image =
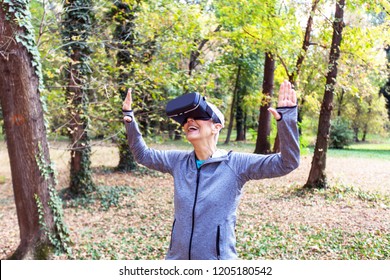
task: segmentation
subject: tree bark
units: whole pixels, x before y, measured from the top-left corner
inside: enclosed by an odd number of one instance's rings
[[[270,106],[271,99],[273,95],[274,80],[275,62],[271,53],[266,53],[265,58],[264,72],[263,91],[264,98],[260,107],[260,111],[258,123],[258,130],[255,150],[254,152],[258,154],[267,154],[271,153],[270,135],[271,127],[271,115],[268,109]]]
[[[16,41],[15,34],[25,34],[26,30],[20,27],[13,16],[9,19],[10,13],[6,16],[8,6],[3,3],[0,12],[0,99],[3,114],[7,145],[10,161],[13,188],[20,233],[20,244],[10,259],[48,259],[54,247],[49,239],[49,235],[58,238],[55,220],[61,217],[54,217],[51,203],[55,181],[54,174],[50,168],[51,163],[49,153],[43,109],[39,92],[39,77],[37,68],[32,66],[33,56],[23,44]],[[27,3],[22,12],[29,14]]]
[[[345,0],[338,0],[336,3],[336,7],[335,18],[333,24],[333,32],[331,48],[329,58],[328,71],[327,73],[324,97],[322,102],[319,120],[317,138],[311,168],[307,182],[305,187],[327,188],[326,165],[326,159],[329,139],[331,115],[333,107],[334,87],[336,83],[338,61],[340,54],[340,47],[342,39],[342,33],[344,25],[343,19],[344,13]]]
[[[237,69],[236,80],[235,87],[233,91],[233,94],[231,108],[229,120],[229,124],[227,134],[226,140],[225,140],[224,144],[229,144],[230,142],[231,133],[233,129],[234,115],[235,110],[234,109],[236,105],[237,93],[239,89],[239,84],[241,73],[241,66],[239,65]]]
[[[296,85],[296,81],[300,73],[302,66],[304,60],[309,47],[311,43],[311,35],[313,23],[313,16],[315,12],[320,1],[321,0],[313,0],[310,15],[308,19],[305,31],[304,40],[302,44],[302,51],[298,57],[296,64],[295,70],[289,78],[289,82],[290,81],[292,85]]]
[[[344,103],[345,91],[344,89],[341,89],[341,91],[339,95],[336,92],[336,97],[338,105],[337,114],[338,117],[341,117],[342,109],[344,106],[343,101]]]
[[[197,49],[195,51],[191,51],[190,57],[189,68],[189,76],[191,76],[193,71],[199,63],[199,61],[198,59],[200,55],[202,50],[206,44],[209,40],[210,39],[202,39],[198,45]],[[218,32],[221,28],[223,26],[219,25],[214,31],[214,32]]]
[[[245,141],[245,113],[243,103],[243,99],[245,94],[246,88],[246,86],[242,86],[244,87],[239,87],[239,88],[236,95],[236,131],[237,129],[236,141]]]
[[[135,26],[136,13],[138,8],[138,1],[134,2],[134,6],[130,6],[128,3],[120,1],[116,1],[110,13],[111,18],[116,22],[116,26],[114,34],[114,40],[118,42],[115,46],[119,49],[116,56],[117,62],[116,64],[119,69],[120,73],[117,78],[118,86],[118,91],[123,101],[126,97],[127,91],[126,85],[128,81],[134,78],[134,72],[133,65],[135,60],[134,47],[136,39]],[[119,152],[119,162],[116,168],[117,171],[128,172],[136,169],[137,165],[134,157],[128,146],[126,132],[124,132],[119,134],[117,145]],[[122,114],[120,111],[120,118]]]
[[[388,77],[386,82],[385,85],[382,86],[379,93],[383,95],[385,99],[388,117],[389,121],[390,119],[390,44],[386,46],[385,49],[387,56],[387,62],[388,60],[387,67]]]
[[[72,193],[77,195],[82,194],[86,194],[92,192],[95,188],[92,178],[91,165],[90,157],[91,153],[90,141],[87,130],[88,124],[87,110],[88,102],[87,92],[82,89],[83,83],[80,78],[80,74],[77,68],[80,58],[78,51],[76,51],[72,56],[72,61],[69,65],[69,69],[67,93],[69,116],[70,120],[68,125],[69,131],[69,137],[71,142],[70,173],[70,189]]]

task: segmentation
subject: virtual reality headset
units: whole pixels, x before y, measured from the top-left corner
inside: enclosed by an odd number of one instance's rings
[[[184,125],[188,118],[193,118],[196,120],[207,120],[212,119],[216,123],[222,123],[217,114],[213,112],[212,108],[207,104],[206,99],[196,92],[192,92],[178,97],[168,102],[166,108],[166,112],[168,116],[174,120],[182,125]]]

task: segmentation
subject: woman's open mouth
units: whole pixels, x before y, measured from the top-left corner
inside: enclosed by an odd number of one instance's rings
[[[199,130],[199,128],[195,126],[192,125],[187,128],[187,132],[194,132]]]

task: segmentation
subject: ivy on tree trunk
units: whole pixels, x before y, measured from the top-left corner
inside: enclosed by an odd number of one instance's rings
[[[70,242],[68,230],[63,221],[62,205],[55,189],[56,181],[49,154],[44,115],[44,103],[40,95],[43,86],[40,60],[34,37],[29,8],[29,1],[13,1],[5,0],[1,2],[0,17],[0,78],[0,99],[9,154],[13,188],[20,233],[20,244],[9,259],[49,259],[53,252],[65,252],[70,254]]]
[[[92,179],[91,163],[90,159],[91,155],[91,145],[88,133],[89,120],[88,111],[89,104],[88,93],[89,77],[91,70],[89,65],[90,55],[92,51],[87,41],[92,32],[94,18],[91,0],[70,0],[65,2],[64,6],[65,10],[62,21],[62,37],[64,44],[64,49],[67,55],[70,59],[66,74],[66,78],[68,83],[66,90],[66,95],[69,114],[68,131],[69,133],[71,154],[70,171],[70,184],[69,188],[72,194],[79,195],[84,195],[94,191],[96,187]]]

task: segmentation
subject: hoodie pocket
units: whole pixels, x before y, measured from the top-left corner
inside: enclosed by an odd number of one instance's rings
[[[173,241],[173,234],[176,221],[176,219],[175,219],[172,226],[171,233],[171,237],[169,249],[170,251],[172,249]]]
[[[221,235],[221,231],[220,226],[219,224],[217,228],[216,241],[216,248],[217,258],[219,261],[220,257],[220,247]]]

